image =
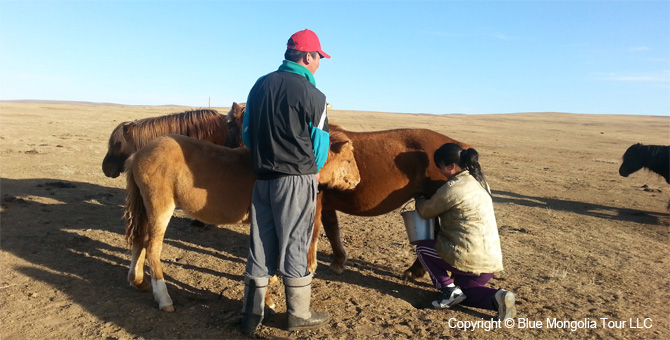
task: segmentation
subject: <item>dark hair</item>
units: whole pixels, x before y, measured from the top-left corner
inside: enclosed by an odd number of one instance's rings
[[[300,51],[288,48],[285,53],[284,58],[287,60],[295,62],[299,62],[301,60],[309,53],[311,54],[313,58],[316,58],[319,53],[320,52],[308,52]]]
[[[451,164],[456,164],[463,169],[468,170],[473,177],[488,191],[489,191],[487,183],[478,160],[479,156],[478,152],[474,148],[464,149],[459,145],[454,143],[446,143],[436,150],[434,154],[434,161],[436,166],[447,166]]]

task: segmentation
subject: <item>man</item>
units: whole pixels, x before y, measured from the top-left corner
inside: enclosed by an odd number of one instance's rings
[[[318,187],[318,172],[325,163],[329,147],[328,123],[326,113],[326,96],[316,88],[313,75],[319,67],[321,58],[331,58],[321,48],[319,39],[315,33],[307,29],[293,34],[288,41],[284,61],[278,70],[259,78],[249,93],[243,121],[243,141],[251,151],[253,167],[257,177],[252,196],[250,236],[250,250],[246,267],[241,329],[244,334],[253,334],[262,322],[264,311],[264,298],[269,278],[279,271],[283,274],[287,302],[288,320],[288,330],[315,328],[326,324],[330,319],[329,313],[310,311],[312,273],[307,268],[307,254],[312,236]]]

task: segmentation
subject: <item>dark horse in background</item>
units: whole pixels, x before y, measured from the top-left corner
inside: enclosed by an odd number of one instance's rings
[[[134,153],[156,137],[172,134],[182,135],[228,147],[236,147],[241,146],[241,137],[229,133],[228,123],[228,115],[219,114],[216,110],[206,109],[200,109],[162,116],[146,118],[130,122],[122,122],[112,131],[108,144],[108,151],[102,162],[102,170],[107,177],[115,178],[125,171],[126,160]],[[245,106],[234,103],[229,115],[237,111],[243,111]]]
[[[645,145],[638,143],[629,147],[623,155],[623,162],[619,169],[619,174],[624,177],[627,177],[631,174],[643,168],[645,168],[662,176],[670,185],[670,146],[650,145]]]
[[[354,144],[354,156],[360,172],[360,182],[353,190],[341,190],[323,187],[317,199],[316,231],[322,223],[332,248],[334,257],[330,267],[337,274],[343,273],[347,255],[342,243],[336,211],[357,216],[377,216],[391,212],[397,209],[417,195],[431,196],[447,181],[434,164],[433,157],[434,152],[445,143],[456,143],[467,149],[471,146],[429,129],[403,129],[369,132],[355,132],[347,131],[334,124],[329,124],[331,133],[336,131],[345,133]],[[406,278],[416,278],[424,275],[425,271],[418,260],[402,274]],[[243,118],[243,110],[234,115],[229,115],[230,127],[240,130]]]

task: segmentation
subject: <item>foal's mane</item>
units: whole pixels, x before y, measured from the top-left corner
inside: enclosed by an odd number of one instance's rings
[[[226,115],[219,114],[218,111],[210,109],[200,109],[156,117],[144,118],[131,123],[135,127],[129,131],[138,149],[145,145],[151,140],[156,137],[168,134],[177,134],[184,135],[199,139],[226,131],[227,121]]]

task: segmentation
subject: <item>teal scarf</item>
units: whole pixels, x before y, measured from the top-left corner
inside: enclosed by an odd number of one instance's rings
[[[278,70],[281,71],[291,72],[296,74],[305,76],[311,84],[313,84],[316,88],[315,80],[313,74],[305,67],[295,62],[287,60],[284,60],[282,64]]]

